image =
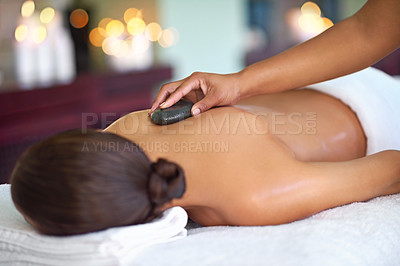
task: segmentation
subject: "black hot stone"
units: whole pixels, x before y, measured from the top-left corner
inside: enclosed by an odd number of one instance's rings
[[[189,117],[191,117],[191,109],[193,105],[193,103],[188,101],[182,100],[180,100],[174,105],[168,108],[162,109],[159,108],[154,111],[151,115],[151,119],[152,123],[159,125],[166,125],[175,123],[183,120]]]

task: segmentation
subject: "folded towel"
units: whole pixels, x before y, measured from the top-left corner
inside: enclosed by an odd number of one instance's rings
[[[168,242],[183,238],[188,234],[185,228],[188,218],[186,212],[180,207],[174,207],[165,211],[157,218],[150,223],[112,228],[103,231],[74,236],[59,237],[42,235],[38,233],[25,221],[23,217],[16,209],[11,198],[10,185],[0,185],[0,265],[14,265],[18,264],[41,265],[129,265],[137,254],[147,248],[156,244]]]
[[[367,138],[367,155],[375,153],[383,150],[392,149],[400,150],[400,138],[398,137],[400,130],[400,82],[392,77],[381,71],[373,68],[369,68],[347,76],[309,86],[308,87],[325,93],[334,97],[346,104],[356,113]]]

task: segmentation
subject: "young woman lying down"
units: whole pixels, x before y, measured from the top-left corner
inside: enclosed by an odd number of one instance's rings
[[[112,227],[149,222],[164,210],[173,206],[182,206],[188,213],[190,218],[203,226],[222,225],[273,225],[287,223],[301,219],[327,209],[357,201],[366,201],[372,198],[400,192],[400,151],[392,150],[380,151],[378,146],[366,154],[368,149],[381,141],[368,136],[369,132],[389,132],[400,122],[398,117],[393,118],[386,128],[364,128],[363,123],[369,127],[371,122],[380,127],[380,120],[390,119],[389,101],[400,101],[398,82],[370,68],[369,70],[309,89],[303,89],[245,99],[234,106],[215,108],[199,115],[171,125],[159,126],[151,123],[147,110],[131,113],[119,119],[103,131],[87,130],[73,130],[58,134],[29,148],[17,162],[11,178],[12,197],[17,208],[39,232],[52,235],[66,235],[86,233]],[[350,107],[352,99],[362,103],[364,95],[372,94],[371,98],[378,100],[375,104],[365,104],[358,112],[363,113],[362,108],[373,113],[382,112],[380,119],[374,118],[370,121],[362,121]],[[324,89],[333,93],[342,91],[350,96],[346,105],[339,99],[322,92]],[[380,99],[390,85],[397,95],[390,94],[385,100]]]

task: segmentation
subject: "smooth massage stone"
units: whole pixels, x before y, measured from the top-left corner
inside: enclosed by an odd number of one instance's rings
[[[154,111],[151,115],[151,119],[152,123],[159,125],[166,125],[175,123],[183,120],[189,117],[191,117],[191,109],[193,105],[193,103],[188,101],[182,100],[180,100],[174,105],[168,108],[162,109],[159,108]]]

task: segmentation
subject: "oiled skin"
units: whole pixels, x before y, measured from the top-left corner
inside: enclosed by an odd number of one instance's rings
[[[365,157],[366,141],[362,128],[355,114],[344,104],[338,100],[324,94],[311,90],[296,90],[270,95],[262,95],[244,100],[232,107],[218,107],[178,123],[166,126],[153,125],[148,116],[148,110],[132,113],[118,120],[105,130],[124,136],[141,146],[152,161],[162,157],[175,162],[182,166],[186,174],[187,189],[183,197],[172,201],[164,207],[183,206],[193,220],[203,225],[264,225],[285,223],[304,218],[322,210],[356,201],[364,201],[377,196],[400,192],[399,180],[400,174],[400,156],[398,151],[388,151]]]

